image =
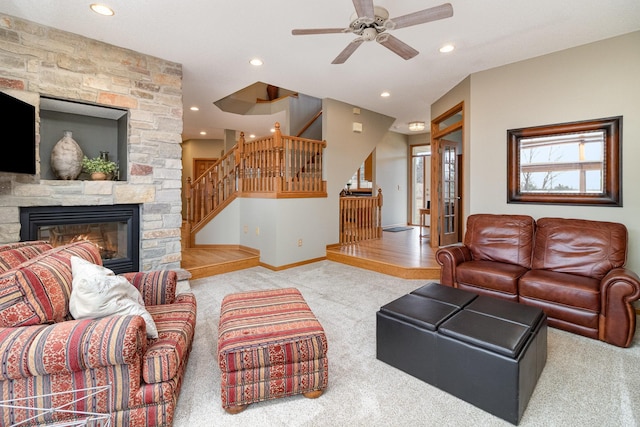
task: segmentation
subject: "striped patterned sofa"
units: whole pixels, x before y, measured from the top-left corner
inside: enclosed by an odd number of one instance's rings
[[[175,295],[177,272],[167,270],[123,274],[141,292],[147,309],[155,321],[159,334],[158,339],[147,339],[145,321],[140,315],[112,316],[95,319],[73,320],[68,309],[72,280],[71,255],[102,265],[100,254],[95,245],[87,240],[53,248],[46,241],[17,243],[0,246],[0,402],[0,425],[31,425],[56,422],[75,415],[68,412],[50,413],[28,422],[21,423],[37,414],[32,407],[51,408],[74,402],[62,409],[69,411],[111,413],[111,426],[171,426],[177,400],[193,339],[196,317],[196,301],[191,293]],[[89,399],[79,400],[88,393],[82,389],[109,385],[110,393],[99,393]]]

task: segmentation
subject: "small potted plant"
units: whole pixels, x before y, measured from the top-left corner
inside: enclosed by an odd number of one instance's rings
[[[82,170],[87,173],[91,175],[91,180],[105,180],[109,178],[113,173],[117,167],[116,163],[107,159],[103,158],[99,156],[94,158],[89,158],[86,156],[84,156],[82,162]]]

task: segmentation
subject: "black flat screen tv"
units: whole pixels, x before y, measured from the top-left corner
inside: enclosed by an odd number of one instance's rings
[[[36,174],[36,108],[32,105],[8,95],[0,91],[0,121],[3,131],[1,136],[3,149],[5,154],[0,155],[0,172],[18,173],[25,174]]]

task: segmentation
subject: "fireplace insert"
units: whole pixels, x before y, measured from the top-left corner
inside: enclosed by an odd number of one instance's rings
[[[136,204],[121,204],[117,205],[83,206],[54,206],[20,207],[20,214],[21,231],[20,236],[21,241],[36,240],[48,240],[54,247],[80,240],[90,240],[99,247],[104,266],[112,270],[117,274],[126,272],[139,271],[139,254],[140,206]]]

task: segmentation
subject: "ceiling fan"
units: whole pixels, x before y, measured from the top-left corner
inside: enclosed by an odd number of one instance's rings
[[[388,11],[384,8],[374,5],[372,0],[352,0],[356,11],[352,16],[351,22],[347,28],[292,29],[292,35],[306,35],[340,33],[352,33],[358,36],[333,60],[331,64],[343,64],[363,42],[374,40],[406,60],[410,59],[420,53],[413,48],[392,35],[388,31],[425,23],[446,18],[453,16],[453,9],[451,4],[447,3],[434,7],[390,19]]]

